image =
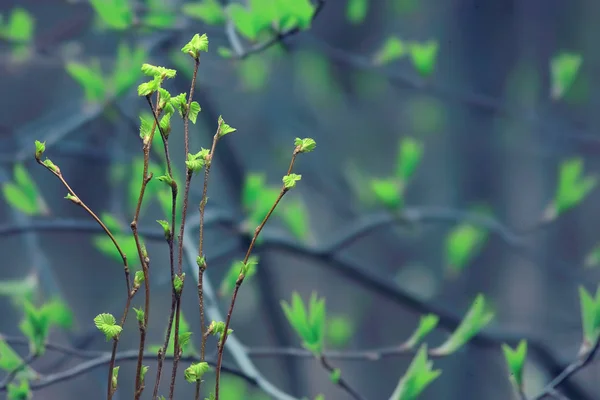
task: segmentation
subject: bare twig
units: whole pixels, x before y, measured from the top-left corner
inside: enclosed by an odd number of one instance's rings
[[[190,183],[194,172],[188,167],[187,169],[184,192],[183,197],[182,214],[178,239],[178,274],[182,281],[182,283],[184,278],[182,269],[183,255],[183,237],[185,230],[185,223],[189,198]],[[175,381],[181,350],[179,347],[179,334],[180,312],[181,290],[179,293],[175,293],[176,297],[176,309],[174,339],[175,344],[174,351],[174,357],[172,369],[171,382],[169,394],[169,400],[172,400],[174,396]],[[185,112],[183,115],[184,129],[184,160],[189,152],[189,119],[190,109],[196,84],[197,75],[199,67],[199,58],[195,56],[194,63],[194,67],[190,89]]]
[[[215,400],[219,400],[219,389],[220,367],[222,361],[224,348],[227,338],[233,310],[239,290],[246,274],[240,273],[236,282],[233,292],[227,316],[225,322],[224,330],[220,339],[219,340],[216,372],[215,396]],[[289,190],[284,184],[281,189],[279,194],[271,208],[260,224],[255,230],[251,241],[243,261],[244,266],[248,261],[259,235],[272,214],[283,197]],[[296,158],[300,151],[298,147],[296,147],[293,152],[291,161],[286,175],[291,175]]]
[[[203,275],[207,268],[206,258],[204,254],[204,234],[205,212],[207,201],[208,185],[213,156],[220,137],[222,123],[219,120],[217,131],[214,136],[210,152],[207,158],[204,171],[204,179],[202,196],[199,208],[200,219],[199,222],[199,235],[198,256],[200,261],[198,261],[198,281],[197,290],[199,302],[199,306],[201,333],[201,341],[200,360],[204,362],[207,337],[204,310]],[[201,380],[196,381],[196,391],[195,400],[199,399]]]
[[[35,380],[31,381],[30,386],[31,390],[36,391],[56,384],[74,379],[87,373],[97,368],[111,363],[112,357],[111,352],[99,352],[98,356],[67,370],[47,375]],[[230,373],[243,379],[250,384],[254,386],[258,386],[257,380],[237,369],[227,365],[222,366],[223,371]],[[138,359],[138,349],[126,350],[128,351],[119,352],[115,358],[115,361],[133,361]],[[142,359],[151,361],[156,360],[156,354],[149,352],[145,352]],[[182,356],[180,360],[189,361],[199,361],[199,356]],[[0,386],[0,393],[6,392],[7,388]],[[205,360],[211,365],[215,365],[215,360]],[[167,356],[166,359],[172,359],[174,356]]]
[[[272,398],[276,400],[297,400],[296,398],[284,392],[276,387],[261,374],[248,355],[236,336],[232,332],[228,337],[227,343],[226,347],[243,373],[247,376],[252,377],[255,381],[257,386]],[[208,276],[204,275],[203,288],[206,315],[211,319],[215,321],[223,321],[224,317],[219,308],[216,293]],[[188,267],[194,278],[198,279],[196,262],[197,252],[192,239],[187,233],[184,237],[184,249]]]
[[[59,167],[55,165],[47,165],[36,155],[36,162],[45,168],[57,177],[69,192],[71,201],[82,208],[96,221],[111,240],[119,253],[123,262],[127,293],[127,299],[120,323],[121,328],[124,326],[135,290],[131,290],[130,273],[127,258],[112,233],[100,219],[77,195],[71,188],[63,176]],[[119,340],[119,336],[115,336],[113,340],[112,355],[109,365],[108,381],[107,386],[107,399],[111,400],[113,395],[112,380],[112,374],[115,364],[115,358]]]
[[[149,106],[153,114],[154,122],[158,128],[162,139],[164,149],[165,159],[168,174],[171,179],[170,184],[172,196],[171,207],[171,218],[168,235],[166,239],[169,249],[170,277],[171,284],[172,300],[169,315],[167,329],[163,346],[159,351],[158,356],[158,362],[154,389],[152,399],[157,399],[159,389],[165,355],[169,344],[171,331],[177,302],[176,297],[177,296],[174,285],[175,281],[174,250],[174,234],[176,219],[176,212],[178,188],[176,181],[173,178],[172,167],[169,150],[168,137],[161,127],[158,118],[158,111],[153,106],[150,98],[146,97]]]
[[[596,344],[581,355],[575,361],[570,364],[548,384],[544,388],[538,395],[533,398],[533,400],[540,400],[552,396],[556,396],[557,389],[567,381],[572,376],[580,370],[590,364],[600,349],[600,340],[596,340]]]

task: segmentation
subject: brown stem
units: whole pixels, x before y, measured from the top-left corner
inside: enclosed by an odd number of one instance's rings
[[[178,191],[177,183],[173,180],[172,167],[168,142],[168,138],[161,128],[158,120],[158,116],[151,101],[150,97],[146,97],[148,103],[154,117],[154,122],[158,127],[163,143],[168,174],[171,179],[172,202],[171,207],[171,217],[169,237],[167,239],[169,250],[170,268],[172,292],[172,299],[166,334],[164,344],[158,354],[158,362],[154,389],[152,398],[157,399],[164,361],[170,338],[176,305],[176,294],[174,286],[175,275],[174,258],[174,236],[176,213],[176,203]]]
[[[139,344],[140,354],[142,354],[145,347],[145,330],[148,326],[149,314],[150,293],[149,278],[149,261],[141,242],[138,231],[138,223],[142,204],[146,188],[153,175],[148,172],[149,166],[150,151],[154,136],[157,126],[160,131],[160,125],[158,122],[158,116],[161,111],[159,106],[160,102],[160,92],[156,91],[156,110],[153,111],[154,121],[149,137],[144,139],[143,148],[143,170],[142,181],[139,195],[133,220],[130,225],[135,242],[144,277],[145,298],[144,307],[144,317],[143,324],[140,324],[140,340]],[[136,396],[141,395],[141,371],[143,358],[139,356],[136,368],[135,389]]]
[[[174,334],[174,352],[173,365],[170,385],[169,394],[169,400],[173,400],[174,396],[175,384],[176,379],[177,367],[179,360],[181,356],[181,351],[179,343],[179,334],[180,312],[180,308],[181,304],[180,301],[180,297],[178,297],[176,303],[175,331]]]
[[[206,330],[204,310],[203,281],[203,274],[207,267],[207,265],[203,250],[204,242],[204,225],[205,209],[207,201],[207,196],[208,184],[210,173],[210,169],[212,164],[212,160],[221,131],[221,123],[219,123],[216,134],[214,135],[211,149],[208,161],[206,164],[204,177],[203,192],[199,208],[200,213],[199,236],[199,248],[198,253],[203,261],[202,265],[198,265],[198,291],[201,333],[201,349],[200,356],[202,362],[205,358],[205,353],[207,336],[205,334]],[[201,382],[197,382],[198,390]]]
[[[66,188],[71,196],[73,196],[72,201],[81,207],[99,224],[110,239],[119,253],[123,263],[127,294],[127,298],[124,311],[120,323],[120,327],[123,327],[127,317],[129,309],[131,305],[131,301],[136,291],[131,291],[130,274],[127,258],[125,254],[119,245],[112,233],[96,214],[79,198],[64,178],[60,169],[56,166],[53,168],[46,166],[36,155],[36,162],[41,165],[56,176]],[[107,391],[107,399],[111,400],[114,392],[112,385],[112,376],[115,365],[115,361],[119,338],[118,336],[113,339],[113,343],[109,365]]]
[[[183,237],[185,230],[185,222],[187,211],[190,185],[193,174],[193,170],[189,169],[187,171],[183,199],[181,223],[178,238],[178,274],[183,280]],[[189,112],[193,97],[199,65],[199,58],[195,58],[195,62],[191,85],[187,103],[187,108],[183,116],[184,126],[184,158],[189,152]],[[179,359],[181,354],[178,348],[179,323],[180,319],[180,300],[181,292],[177,294],[176,305],[175,329],[174,336],[175,344],[170,393],[169,399],[173,398],[175,380]]]
[[[233,311],[239,289],[245,278],[244,274],[240,273],[235,286],[225,323],[225,327],[219,342],[218,348],[217,363],[216,367],[215,400],[219,400],[219,389],[220,373],[225,345]],[[254,248],[257,238],[268,220],[283,197],[289,190],[284,185],[273,205],[259,226],[255,229],[254,234],[243,261],[245,265],[248,261],[250,256]],[[292,157],[287,173],[287,175],[291,174],[296,158],[300,151],[298,147],[294,151]]]

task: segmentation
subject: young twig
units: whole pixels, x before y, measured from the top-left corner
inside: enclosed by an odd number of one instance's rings
[[[534,397],[533,400],[540,400],[554,395],[558,387],[568,380],[571,376],[591,363],[599,351],[600,349],[600,341],[598,338],[594,345],[581,355],[575,361],[570,364],[557,376],[549,383],[544,388],[541,393]]]
[[[46,162],[41,161],[40,156],[42,155],[36,153],[36,162],[44,167],[58,178],[68,191],[69,195],[68,197],[72,202],[81,207],[99,224],[113,243],[119,254],[123,262],[126,285],[127,293],[127,299],[120,323],[121,328],[123,327],[127,317],[129,309],[131,305],[131,301],[137,290],[138,289],[131,290],[130,273],[127,258],[125,254],[119,245],[114,236],[108,228],[100,219],[76,194],[64,178],[59,167],[46,160]],[[115,360],[119,339],[118,335],[114,337],[113,342],[111,357],[109,364],[107,391],[107,399],[111,400],[114,392],[112,384],[112,376],[115,364]]]
[[[171,281],[172,299],[168,321],[167,330],[163,347],[159,350],[158,357],[158,362],[154,389],[152,398],[155,399],[158,397],[158,391],[160,383],[164,361],[170,338],[176,306],[176,293],[174,285],[175,279],[174,254],[174,234],[176,214],[176,205],[178,190],[177,182],[173,179],[172,168],[168,143],[168,137],[162,129],[158,120],[158,110],[155,110],[150,98],[146,97],[154,118],[154,122],[158,127],[163,142],[167,171],[171,179],[170,184],[172,195],[171,214],[171,218],[168,236],[166,238],[168,244],[169,250],[170,273]]]
[[[190,185],[193,174],[193,171],[189,168],[187,168],[182,208],[182,214],[178,239],[178,274],[183,282],[182,262],[183,264],[183,237],[185,230],[185,223],[187,211]],[[187,107],[183,115],[184,129],[184,157],[187,157],[189,150],[189,114],[195,88],[199,64],[199,57],[194,57],[194,67],[189,95],[187,101]],[[178,335],[179,337],[180,293],[176,297],[176,306],[177,310],[175,319],[175,323],[174,342],[175,340],[174,355],[169,400],[172,400],[174,395],[174,384],[179,360],[181,353],[179,346]]]
[[[199,206],[200,217],[199,228],[199,244],[198,248],[199,260],[202,260],[198,264],[198,283],[197,287],[199,303],[201,334],[201,339],[200,362],[204,361],[205,357],[206,343],[208,336],[205,322],[204,307],[203,278],[204,273],[207,267],[207,263],[204,254],[204,231],[205,209],[207,201],[208,184],[213,157],[217,143],[220,137],[222,122],[220,121],[218,125],[217,131],[213,138],[213,141],[208,160],[205,166],[204,175],[204,179],[202,199]],[[201,380],[198,380],[196,384],[196,393],[195,400],[199,399]]]
[[[148,171],[151,146],[157,126],[160,130],[160,125],[157,121],[157,117],[162,111],[159,106],[160,102],[160,92],[157,91],[156,96],[156,109],[153,113],[155,117],[149,135],[143,142],[143,167],[142,182],[133,220],[130,225],[136,246],[144,277],[145,297],[143,322],[139,323],[140,336],[139,349],[140,356],[136,365],[135,392],[135,400],[139,399],[141,395],[142,384],[141,375],[143,358],[141,357],[145,348],[146,330],[148,325],[150,296],[149,275],[149,259],[146,251],[142,244],[138,231],[138,223],[145,191],[148,184],[154,175]]]
[[[246,275],[240,273],[235,285],[232,296],[225,323],[225,327],[221,338],[219,339],[216,371],[215,396],[215,400],[219,400],[219,390],[220,372],[227,335],[230,324],[233,311],[238,293]],[[273,205],[255,231],[243,261],[244,266],[247,263],[254,248],[257,238],[268,220],[283,197],[290,189],[284,184],[280,192]],[[293,152],[291,161],[286,176],[291,174],[297,155],[300,153],[300,148],[296,147]]]

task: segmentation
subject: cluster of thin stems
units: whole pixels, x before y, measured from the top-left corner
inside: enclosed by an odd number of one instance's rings
[[[175,250],[175,233],[178,186],[173,177],[168,135],[160,126],[159,117],[163,111],[160,106],[160,94],[157,90],[155,105],[150,95],[146,96],[147,102],[152,112],[153,122],[149,135],[143,141],[143,168],[140,190],[133,219],[130,226],[134,239],[143,276],[144,294],[143,318],[138,321],[139,333],[139,344],[134,387],[134,399],[139,400],[145,387],[143,376],[143,361],[149,317],[150,293],[150,258],[138,232],[138,225],[146,188],[154,176],[149,170],[150,151],[155,133],[158,129],[161,136],[164,148],[166,166],[172,194],[171,212],[169,230],[165,235],[169,251],[172,298],[164,344],[158,351],[158,360],[152,398],[157,399],[165,359],[171,336],[174,340],[173,347],[172,368],[168,400],[174,399],[175,384],[179,362],[182,355],[182,348],[179,338],[181,315],[181,297],[185,275],[183,271],[183,242],[190,187],[194,171],[188,166],[186,170],[181,219],[177,239],[177,246]],[[222,121],[219,121],[217,131],[213,138],[212,146],[204,165],[204,181],[201,201],[199,206],[200,214],[198,254],[198,282],[197,289],[201,331],[200,362],[205,361],[207,339],[210,333],[207,327],[204,310],[203,277],[207,264],[204,254],[204,220],[211,163],[216,146],[221,136]],[[68,190],[70,200],[84,209],[102,228],[112,241],[121,256],[123,263],[127,295],[124,309],[119,324],[123,328],[132,305],[132,301],[139,288],[139,283],[132,282],[128,259],[111,231],[102,221],[77,195],[71,188],[58,167],[47,165],[36,156],[36,161],[55,175]],[[217,343],[216,378],[214,393],[215,400],[219,400],[219,384],[225,345],[237,296],[245,277],[241,270],[235,285],[225,322],[225,328]],[[196,56],[186,110],[183,114],[184,132],[184,157],[189,154],[189,112],[193,97],[200,60]],[[259,234],[283,197],[289,190],[284,184],[277,198],[262,222],[257,226],[243,261],[245,266],[248,262]],[[107,399],[111,400],[116,390],[113,374],[120,334],[113,338],[111,356],[108,370]],[[301,148],[295,147],[287,173],[291,174],[296,158]],[[201,380],[196,380],[195,399],[200,399]],[[181,281],[181,286],[177,289],[175,281]]]

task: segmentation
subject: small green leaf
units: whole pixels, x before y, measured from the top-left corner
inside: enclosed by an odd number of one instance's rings
[[[349,21],[354,24],[359,24],[363,22],[367,14],[368,8],[368,0],[348,0],[346,8],[346,16]]]
[[[169,222],[168,222],[164,220],[159,220],[155,221],[158,222],[161,226],[163,228],[165,239],[168,240],[171,238],[171,231],[170,227]]]
[[[144,274],[142,270],[139,270],[135,272],[134,279],[134,286],[137,287],[138,287],[143,283],[145,279]]]
[[[228,296],[232,294],[237,281],[240,274],[245,271],[245,280],[255,275],[256,271],[256,265],[258,264],[259,258],[256,256],[252,255],[249,259],[245,266],[241,261],[236,261],[232,263],[220,286],[219,296]]]
[[[440,376],[442,370],[433,370],[433,362],[428,359],[427,347],[425,344],[421,346],[403,377],[400,380],[390,399],[391,400],[416,400],[424,390],[436,379]]]
[[[24,190],[12,182],[2,184],[2,191],[5,199],[8,204],[15,209],[20,211],[27,215],[38,215],[40,212],[40,208],[38,203],[35,199],[31,199]]]
[[[181,276],[178,274],[175,275],[173,284],[175,291],[177,294],[181,294],[182,289],[185,276],[185,274],[184,272]]]
[[[0,336],[0,369],[8,372],[13,371],[21,366],[23,362],[22,358],[18,355],[8,343]]]
[[[410,137],[405,137],[400,142],[398,155],[397,159],[396,176],[406,184],[412,177],[421,160],[424,151],[422,143]]]
[[[133,309],[136,314],[136,318],[139,323],[143,323],[144,321],[145,312],[144,311],[141,307],[139,308],[137,308],[133,307]]]
[[[35,140],[35,158],[39,160],[45,151],[45,142],[41,142],[37,140]]]
[[[206,33],[201,36],[199,34],[195,34],[193,37],[181,50],[183,53],[188,54],[193,58],[198,58],[201,51],[208,52],[208,46],[209,42]]]
[[[3,37],[10,41],[23,43],[31,41],[33,37],[35,20],[28,11],[20,7],[16,7],[12,11],[5,27],[0,25],[0,37]]]
[[[88,66],[80,63],[72,62],[68,62],[65,67],[67,72],[84,90],[86,101],[90,103],[96,103],[102,101],[106,96],[106,83],[101,71],[99,65],[95,64]]]
[[[218,0],[204,0],[191,3],[187,3],[183,4],[182,9],[183,14],[191,18],[200,20],[209,25],[223,25],[226,21],[226,16],[224,10]]]
[[[190,367],[186,368],[185,373],[184,371],[186,381],[190,383],[198,382],[202,380],[203,376],[206,372],[210,371],[210,365],[206,362],[199,362],[197,363],[193,363]]]
[[[198,102],[194,101],[192,101],[190,105],[189,115],[188,116],[191,122],[195,124],[196,122],[198,113],[202,110]]]
[[[145,376],[147,373],[149,369],[149,366],[143,365],[140,371],[140,384],[142,384],[142,387],[145,380]]]
[[[314,150],[316,147],[316,142],[311,138],[303,138],[305,139],[296,138],[294,142],[294,144],[300,153],[310,152]]]
[[[160,87],[161,82],[161,78],[157,76],[152,80],[148,82],[143,83],[138,86],[138,96],[149,96],[156,92]]]
[[[556,100],[562,98],[565,94],[572,86],[576,78],[583,60],[580,54],[564,52],[553,57],[550,63],[551,81],[551,97]]]
[[[583,330],[584,336],[584,345],[589,348],[593,346],[600,337],[600,285],[598,287],[594,298],[581,286],[579,289]]]
[[[112,385],[113,389],[116,389],[118,385],[118,376],[120,368],[120,366],[116,366],[113,368],[112,379]]]
[[[425,77],[430,76],[435,67],[438,50],[439,46],[437,42],[433,40],[422,43],[411,43],[409,47],[410,54],[413,65],[420,74]]]
[[[431,354],[442,356],[446,356],[455,352],[468,342],[471,338],[484,328],[494,318],[494,314],[490,309],[483,295],[479,293],[461,323],[448,339],[440,346],[431,350]]]
[[[407,54],[408,50],[406,44],[397,37],[391,36],[386,40],[381,48],[374,56],[373,60],[374,64],[379,65],[384,65],[390,63],[399,59],[406,54]]]
[[[502,348],[506,363],[507,363],[511,377],[511,380],[519,392],[523,392],[523,371],[527,353],[527,343],[525,340],[521,340],[516,349],[512,349],[508,344],[502,344]]]
[[[325,332],[325,323],[326,317],[325,302],[325,298],[318,298],[315,292],[312,293],[307,307],[305,306],[301,298],[297,292],[293,292],[291,305],[282,300],[281,305],[288,321],[294,329],[303,342],[303,346],[314,354],[319,355],[322,351]]]
[[[32,203],[37,203],[39,196],[37,186],[27,171],[22,164],[16,164],[14,168],[14,177],[15,181],[27,196]]]
[[[341,371],[339,368],[335,368],[330,374],[330,379],[332,383],[337,384],[338,384],[341,378]]]
[[[124,30],[130,27],[133,22],[133,10],[132,10],[128,0],[89,0],[96,13],[103,23],[107,25],[109,28],[117,30]]]
[[[583,176],[583,160],[580,158],[571,158],[560,164],[559,171],[559,180],[554,199],[545,211],[544,220],[549,221],[553,220],[566,211],[580,204],[591,191],[596,187],[598,182],[596,176]]]
[[[237,130],[237,129],[230,126],[223,120],[222,116],[219,116],[218,122],[219,132],[219,137],[221,137],[233,132]]]
[[[141,70],[145,75],[150,76],[155,78],[157,77],[162,80],[167,79],[171,79],[175,77],[177,71],[173,69],[169,69],[161,66],[155,66],[147,63],[143,63],[141,69]]]
[[[459,225],[449,233],[446,239],[446,267],[451,271],[455,273],[463,270],[474,257],[478,254],[488,237],[488,231],[483,228],[465,223]]]
[[[192,154],[188,153],[187,159],[185,162],[187,169],[193,172],[193,173],[197,173],[203,169],[205,164],[205,160]]]
[[[297,182],[301,180],[301,175],[292,173],[288,175],[285,175],[282,179],[285,189],[290,189],[295,187]]]
[[[29,400],[33,398],[33,394],[30,388],[28,379],[21,379],[18,384],[13,383],[9,383],[7,387],[7,400]]]
[[[97,315],[94,319],[95,326],[105,335],[107,341],[111,339],[116,339],[119,335],[122,330],[121,326],[117,325],[115,320],[114,315],[107,313]]]
[[[397,210],[403,206],[403,185],[395,178],[389,178],[387,179],[372,179],[370,183],[370,189],[378,201],[390,210]]]
[[[37,354],[43,354],[46,340],[48,336],[50,327],[52,322],[51,321],[49,313],[42,308],[38,309],[29,302],[27,300],[24,304],[24,318],[19,325],[21,332],[29,339],[31,351]]]
[[[245,210],[248,211],[252,210],[255,206],[260,197],[260,195],[266,184],[266,176],[262,173],[250,173],[246,175],[244,185],[242,191],[242,204]]]
[[[436,327],[439,321],[439,316],[433,314],[429,314],[421,316],[419,325],[409,339],[405,342],[405,346],[409,348],[413,348],[421,342],[427,334],[428,334]]]
[[[60,171],[58,167],[49,159],[47,159],[43,161],[43,165],[45,166],[52,171],[58,174]]]

